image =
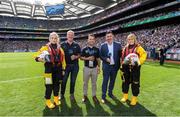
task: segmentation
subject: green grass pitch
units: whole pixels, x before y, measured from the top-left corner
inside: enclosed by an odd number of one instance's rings
[[[76,83],[76,87],[75,92],[76,103],[71,103],[69,97],[69,83],[68,81],[65,97],[66,97],[59,108],[56,108],[52,110],[45,108],[44,97],[44,83],[42,75],[43,75],[43,64],[35,62],[32,57],[33,53],[1,53],[0,56],[0,116],[56,116],[60,115],[67,116],[74,115],[79,116],[83,115],[84,116],[103,116],[103,115],[107,116],[112,115],[117,116],[121,115],[132,116],[140,115],[145,116],[145,115],[158,116],[180,116],[180,66],[172,64],[166,64],[160,67],[158,63],[147,62],[142,66],[141,71],[141,92],[138,98],[139,102],[135,107],[131,107],[128,103],[122,103],[119,101],[122,95],[121,90],[121,81],[119,72],[116,81],[114,91],[114,95],[118,97],[118,100],[113,100],[107,97],[108,103],[104,104],[95,105],[92,100],[91,95],[91,86],[89,81],[89,88],[88,93],[89,101],[85,104],[81,102],[83,94],[82,92],[83,80],[82,74],[83,62],[80,62],[80,69]],[[102,70],[100,75],[99,75],[97,84],[98,84],[97,96],[99,100],[101,98]],[[129,100],[131,97],[131,89],[129,95],[130,93]]]

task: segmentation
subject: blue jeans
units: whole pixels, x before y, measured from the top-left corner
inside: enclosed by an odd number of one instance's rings
[[[107,87],[108,89],[108,95],[111,96],[113,95],[113,90],[117,74],[117,71],[114,67],[114,66],[109,65],[103,68],[103,76],[102,91],[102,99],[105,99],[106,97]]]
[[[62,82],[61,89],[61,95],[64,95],[65,94],[66,86],[69,75],[70,75],[70,94],[74,94],[75,84],[76,80],[79,70],[79,65],[77,64],[67,64],[65,71],[65,74]]]

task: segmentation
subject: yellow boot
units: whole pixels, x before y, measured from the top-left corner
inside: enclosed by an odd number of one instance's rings
[[[50,101],[52,100],[48,99],[46,101],[46,106],[50,109],[51,109],[55,108],[55,105]]]
[[[122,97],[121,102],[123,102],[123,103],[127,101],[128,97],[128,94],[124,93],[123,95],[123,99]]]
[[[62,103],[59,101],[59,96],[54,96],[54,102],[56,106],[58,106]]]
[[[130,106],[131,105],[133,106],[137,104],[137,97],[135,96],[133,96],[131,100]]]

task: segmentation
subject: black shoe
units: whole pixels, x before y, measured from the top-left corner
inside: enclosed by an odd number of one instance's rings
[[[96,96],[91,97],[93,98],[94,103],[99,104],[99,101]]]
[[[62,95],[58,98],[61,100],[63,100],[65,98],[64,95]]]
[[[116,96],[114,96],[113,94],[108,96],[113,99],[117,99]]]
[[[72,101],[76,101],[75,100],[74,94],[71,94],[70,96],[70,100]]]
[[[88,99],[88,98],[85,94],[82,100],[82,102],[86,102]]]

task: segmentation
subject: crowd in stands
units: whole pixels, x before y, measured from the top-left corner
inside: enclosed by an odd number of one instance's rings
[[[158,14],[146,17],[140,18],[136,20],[132,20],[122,25],[131,24],[133,24],[139,22],[145,21],[148,20],[152,20],[153,19],[163,17],[161,16],[173,15],[177,13],[177,14],[180,13],[180,11],[170,11],[172,12],[168,12],[158,13]]]
[[[88,18],[81,19],[67,20],[48,20],[32,19],[34,20],[30,19],[29,19],[14,17],[0,16],[0,27],[12,28],[16,28],[31,29],[61,29],[75,27],[80,26],[82,24],[87,24],[87,20]],[[14,27],[15,26],[17,27]]]
[[[171,41],[175,39],[175,40],[179,38],[180,34],[179,29],[180,31],[180,25],[167,25],[169,26],[164,26],[151,29],[147,29],[135,31],[133,33],[137,34],[138,40],[140,43],[141,44],[147,49],[145,50],[148,50],[153,47],[157,47],[156,48],[162,45],[167,45],[171,43]],[[127,35],[130,33],[123,33],[119,34],[115,35],[115,36],[117,40],[117,41],[121,42],[122,45],[124,45],[127,43],[125,42]]]
[[[180,31],[180,25],[167,25],[169,26],[164,26],[151,29],[145,29],[132,32],[130,33],[135,33],[137,35],[139,43],[148,51],[149,51],[153,48],[157,48],[166,46],[170,45],[176,40],[180,39],[180,34],[179,29]],[[124,46],[126,45],[126,38],[130,32],[126,33],[115,34],[115,40],[119,42]],[[105,40],[105,37],[97,37],[97,44],[98,48]],[[84,46],[87,41],[84,39],[80,41],[81,45]],[[173,47],[176,48],[180,48],[180,43],[178,43]]]
[[[180,25],[167,25],[169,26],[164,26],[151,29],[145,29],[132,32],[136,34],[138,38],[138,42],[151,54],[153,50],[161,47],[165,47],[172,44],[173,43],[178,41],[176,40],[180,40],[180,34],[179,29],[180,31]],[[41,46],[46,44],[48,40],[44,41],[17,41],[1,40],[0,43],[1,46],[0,49],[1,52],[24,51],[34,51],[38,50]],[[115,40],[119,42],[124,46],[126,45],[126,39],[128,35],[131,32],[129,32],[125,33],[115,34]],[[104,41],[105,43],[105,36],[101,36],[103,37],[96,37],[96,46],[100,47],[100,46]],[[80,40],[74,40],[77,41],[80,45],[82,49],[86,44],[87,42],[87,39],[82,39]],[[172,48],[179,48],[180,50],[180,43],[178,43]]]
[[[109,30],[117,30],[121,27],[122,28],[127,24],[132,24],[134,23],[143,21],[148,20],[153,18],[157,18],[164,15],[169,14],[169,12],[165,13],[161,13],[150,16],[149,17],[141,18],[137,20],[133,20],[126,23],[119,24],[103,27],[105,28],[93,29],[95,28],[84,30],[74,32],[76,33],[76,38],[82,37],[86,37],[89,33],[89,32],[94,34],[98,34],[107,32]],[[29,38],[36,39],[44,39],[42,38],[47,39],[48,37],[48,35],[49,33],[41,31],[37,32],[32,32],[18,31],[20,32],[16,31],[2,31],[2,34],[0,30],[1,35],[0,33],[0,38],[10,39],[14,38],[15,39],[26,38],[31,39]],[[59,32],[60,36],[64,39],[66,35],[66,32]],[[83,32],[84,31],[86,32]],[[10,32],[12,33],[9,33]]]
[[[94,15],[90,17],[83,18],[70,20],[41,20],[33,19],[35,20],[29,19],[14,17],[0,16],[0,28],[2,27],[17,28],[34,29],[60,29],[76,27],[80,27],[85,26],[85,25],[94,23],[98,21],[106,18],[116,14],[120,12],[121,12],[121,10],[129,8],[135,4],[136,4],[144,0],[126,0],[121,3],[98,14]],[[17,27],[14,27],[15,26]]]
[[[72,27],[76,28],[85,26],[85,25],[94,23],[106,18],[111,17],[111,16],[135,6],[141,3],[144,0],[126,0],[121,3],[98,14],[94,15],[90,17],[83,18],[70,20],[65,20],[57,21],[47,20],[27,19],[14,17],[0,16],[0,28],[4,28],[12,27],[10,28],[39,29],[61,29],[68,28],[72,29]],[[148,52],[149,56],[151,56],[153,52],[159,48],[165,47],[171,45],[178,40],[179,40],[180,34],[179,29],[180,31],[180,25],[170,25],[166,26],[162,26],[157,28],[151,29],[147,29],[134,31],[134,32],[137,36],[140,43]],[[7,32],[5,33],[0,34],[0,39],[4,39],[0,41],[0,52],[6,52],[29,51],[36,51],[43,45],[47,43],[48,39],[48,33],[46,32],[32,32],[28,34],[29,33],[20,33],[16,32],[15,34]],[[97,35],[97,34],[104,33],[110,30],[117,30],[127,24],[131,24],[154,18],[157,18],[161,16],[166,15],[173,12],[165,12],[167,13],[162,12],[164,13],[153,14],[155,15],[151,14],[150,16],[144,17],[119,24],[104,27],[104,28],[95,29],[91,30],[89,29],[84,32],[82,31],[84,30],[77,31],[75,32],[77,40],[75,40],[79,43],[82,48],[85,46],[87,41],[84,37],[86,37],[89,33]],[[131,32],[126,32],[128,33],[123,33],[115,34],[115,40],[119,42],[123,45],[124,47],[126,43],[126,39],[127,35]],[[97,37],[97,46],[99,47],[105,40],[105,36],[101,36],[103,37]],[[32,38],[31,40],[27,41],[24,40],[12,41],[13,38],[17,40],[17,39],[21,38],[28,39]],[[180,43],[177,43],[171,48],[180,49]],[[60,37],[64,39],[66,35],[65,31],[64,33],[61,32]],[[33,41],[33,39],[35,40],[42,39],[43,37],[46,41]]]
[[[17,41],[3,40],[0,40],[0,46],[1,44],[0,48],[0,52],[26,52],[33,51],[31,52],[36,51],[41,47],[41,46],[46,44],[48,42],[47,40],[45,41],[19,41],[21,40]]]
[[[103,19],[110,17],[119,13],[122,11],[126,10],[134,6],[139,4],[139,3],[143,1],[144,0],[126,0],[124,1],[123,1],[119,4],[113,7],[106,10],[106,12],[103,12],[94,16],[95,17],[91,17],[88,21],[89,24],[94,23]]]
[[[132,32],[135,33],[137,35],[139,43],[145,48],[148,53],[149,57],[154,57],[154,50],[158,50],[160,48],[164,48],[168,46],[170,46],[175,42],[177,42],[177,40],[180,40],[180,34],[179,29],[180,31],[180,25],[167,25],[169,26],[164,26],[152,29],[148,29],[137,31]],[[128,33],[121,33],[123,34],[118,34],[116,35],[116,39],[121,42],[122,45],[124,45],[126,44],[125,39],[127,37]],[[172,48],[180,49],[180,43],[178,43]]]
[[[138,38],[138,42],[145,48],[148,53],[148,57],[151,58],[157,58],[157,54],[160,48],[171,47],[171,49],[178,50],[180,50],[180,42],[177,43],[178,40],[180,40],[180,34],[179,29],[180,31],[180,25],[167,25],[169,26],[164,26],[151,29],[137,30],[139,31],[129,32],[125,33],[115,34],[115,40],[119,42],[120,42],[123,47],[126,45],[126,40],[127,36],[131,33],[135,33],[136,34]],[[97,47],[100,47],[101,44],[105,42],[105,36],[101,37],[97,37],[96,40]],[[88,40],[85,39],[78,41],[80,43],[81,47],[84,47],[86,45],[87,41]],[[175,45],[173,44],[176,43]]]

